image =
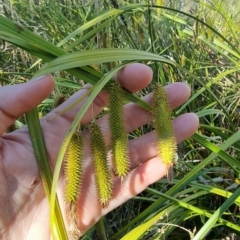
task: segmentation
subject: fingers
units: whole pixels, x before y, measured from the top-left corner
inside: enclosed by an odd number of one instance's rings
[[[112,199],[107,207],[108,208],[103,208],[102,215],[105,215],[125,202],[143,191],[151,184],[157,181],[163,177],[164,177],[166,170],[166,168],[162,162],[156,157],[155,157],[139,166],[130,172],[126,180],[122,185],[120,179],[116,180]]]
[[[121,179],[117,178],[116,177],[114,181],[113,196],[107,207],[100,209],[97,201],[96,204],[93,208],[87,210],[87,213],[91,215],[91,211],[96,211],[96,208],[99,214],[105,215],[109,212],[144,190],[151,184],[155,182],[164,176],[166,171],[166,167],[158,157],[156,157],[157,153],[155,132],[152,132],[133,140],[129,144],[129,151],[131,162],[131,170],[123,183]],[[174,121],[174,126],[176,138],[178,143],[182,141],[190,136],[197,130],[199,122],[198,118],[195,114],[189,113],[177,117]],[[92,169],[88,168],[84,180],[83,189],[84,193],[81,193],[85,196],[89,190],[88,185],[93,181],[91,173]],[[85,223],[81,222],[81,229],[83,232],[86,231],[86,226],[92,225],[96,219],[90,219],[85,218]],[[82,209],[85,204],[85,199],[82,199],[79,203],[79,215],[83,214],[86,208]],[[93,194],[97,195],[96,190],[92,188]]]
[[[2,135],[8,127],[14,122],[16,118],[31,110],[35,107],[42,101],[50,94],[54,87],[54,80],[51,75],[47,75],[30,81],[26,83],[12,86],[5,86],[0,88],[0,119],[1,123],[0,128],[0,134]]]
[[[148,66],[138,63],[128,65],[119,71],[117,76],[122,86],[123,86],[127,89],[132,92],[138,91],[146,87],[151,82],[152,78],[152,70]],[[107,104],[108,102],[108,94],[103,91],[95,98],[91,107],[84,116],[82,120],[82,125],[84,125],[91,121],[93,117],[100,113]],[[81,90],[75,94],[67,101],[54,111],[55,114],[63,110],[68,106],[77,100],[87,92],[92,86],[88,84],[85,89]],[[76,115],[79,110],[84,103],[83,101],[63,115],[62,116],[66,118],[71,122],[72,122]]]
[[[129,174],[124,184],[121,184],[121,179],[116,179],[115,186],[112,200],[110,201],[109,206],[105,209],[103,209],[103,216],[107,213],[141,192],[147,188],[151,184],[155,182],[164,177],[166,171],[166,167],[158,157],[156,157],[157,153],[157,149],[155,145],[156,139],[155,132],[151,132],[139,138],[132,140],[129,144],[131,164],[131,168],[132,170]],[[198,127],[199,123],[198,117],[193,113],[189,113],[180,116],[174,120],[174,126],[176,138],[178,143],[189,137],[196,132]]]
[[[147,66],[143,64],[138,63],[134,63],[134,64],[127,65],[127,66],[119,71],[117,75],[118,80],[120,80],[121,85],[127,89],[132,92],[136,92],[143,89],[150,84],[150,83],[152,79],[152,70]]]
[[[126,125],[126,129],[128,133],[129,133],[141,126],[148,123],[153,120],[152,119],[152,114],[145,110],[139,106],[133,103],[130,103],[124,107],[124,118]],[[173,109],[181,105],[182,104],[189,98],[190,94],[190,88],[185,83],[181,83],[177,82],[178,83],[171,84],[165,87],[167,93],[171,108]],[[97,123],[101,126],[103,133],[104,131],[105,139],[106,143],[109,144],[109,138],[110,140],[108,125],[107,116],[105,116],[97,121]],[[152,94],[149,94],[143,98],[144,101],[151,102],[151,98]]]
[[[152,70],[147,66],[143,64],[135,63],[127,66],[120,70],[117,77],[121,84],[123,86],[127,89],[132,92],[138,91],[146,87],[151,82],[152,78]],[[81,107],[85,101],[81,102],[74,107],[65,113],[59,116],[53,120],[48,122],[49,126],[53,132],[56,130],[58,135],[61,134],[65,134],[71,123],[75,117]],[[92,105],[83,118],[81,122],[82,125],[89,123],[92,119],[94,117],[102,111],[104,107],[108,104],[108,94],[103,91],[95,98]],[[46,116],[43,120],[49,119],[65,109],[79,99],[88,92],[91,86],[88,84],[81,90],[76,93],[61,105]],[[52,127],[58,125],[62,125],[61,129],[57,128],[57,129]]]

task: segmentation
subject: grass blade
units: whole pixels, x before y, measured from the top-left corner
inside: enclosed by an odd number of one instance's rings
[[[134,49],[121,49],[115,48],[117,49],[98,49],[88,50],[66,54],[62,56],[56,58],[50,62],[46,63],[35,75],[36,76],[46,75],[48,73],[69,69],[93,64],[99,64],[108,62],[121,61],[137,61],[144,60],[161,61],[159,62],[170,64],[174,66],[175,64],[174,62],[163,57],[152,53],[147,52]]]
[[[193,239],[194,240],[203,239],[214,225],[220,218],[223,214],[235,201],[238,198],[240,194],[240,188],[238,188],[222,205],[218,208],[212,216],[204,225]],[[240,229],[237,230],[240,231]]]
[[[50,203],[50,195],[52,183],[52,176],[50,167],[48,163],[47,154],[45,145],[42,133],[40,124],[37,109],[36,111],[36,108],[26,114],[27,121],[30,134],[32,143],[33,145],[35,155],[38,165],[45,192],[47,197]],[[54,238],[54,234],[56,234],[54,239],[67,239],[67,235],[65,227],[60,208],[59,203],[57,197],[56,200],[56,204],[53,210],[54,212],[54,217],[52,227],[52,233]]]

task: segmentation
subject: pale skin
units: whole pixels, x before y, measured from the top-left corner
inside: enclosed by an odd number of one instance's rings
[[[12,124],[16,118],[33,109],[51,93],[54,87],[54,78],[49,75],[37,80],[13,86],[0,87],[0,117],[1,121],[0,130],[1,137],[0,144],[0,239],[40,239],[51,239],[49,219],[49,207],[41,181],[28,130],[24,128],[8,134],[4,134],[8,126]],[[120,180],[114,178],[113,200],[103,209],[98,201],[95,185],[89,143],[88,131],[84,130],[85,145],[84,172],[82,188],[79,198],[77,214],[79,218],[79,228],[82,233],[86,231],[103,216],[142,191],[151,184],[162,178],[166,170],[159,157],[157,157],[156,138],[155,133],[151,132],[129,142],[129,152],[131,163],[131,170],[126,180],[122,186]],[[47,149],[49,162],[53,170],[63,140],[74,118],[81,107],[82,103],[60,116],[48,121],[52,117],[78,99],[85,93],[90,86],[88,84],[85,89],[78,91],[65,102],[46,116],[41,119],[41,125]],[[146,87],[152,81],[152,72],[150,68],[142,64],[130,64],[118,73],[118,79],[122,85],[130,91],[135,92]],[[189,137],[197,130],[199,122],[195,114],[189,112],[174,119],[175,135],[178,143]],[[124,108],[126,128],[129,132],[153,120],[151,114],[134,104],[129,104]],[[175,83],[165,87],[171,107],[175,108],[184,103],[190,97],[190,89],[185,83]],[[102,91],[95,100],[92,107],[88,111],[82,120],[81,125],[87,125],[108,103],[108,95]],[[63,212],[65,221],[68,229],[66,214],[66,204],[64,198],[64,176],[61,172],[58,188],[59,201]],[[109,134],[106,116],[96,122],[101,126],[107,144],[109,144]],[[151,99],[151,94],[144,98],[148,103]]]

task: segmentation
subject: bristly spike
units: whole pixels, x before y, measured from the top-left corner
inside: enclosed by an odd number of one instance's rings
[[[103,207],[107,205],[109,201],[112,197],[113,184],[112,179],[112,175],[109,167],[109,163],[107,157],[107,148],[104,141],[102,133],[100,128],[96,123],[92,123],[89,128],[90,132],[90,143],[92,154],[94,164],[95,178],[99,201],[100,203]]]
[[[82,175],[83,156],[84,158],[83,149],[84,147],[82,134],[74,134],[71,139],[67,148],[65,159],[65,175],[66,179],[65,192],[65,197],[67,204],[68,213],[70,228],[69,235],[69,239],[74,240],[79,239],[81,233],[78,228],[77,217],[76,213],[77,203],[78,198],[80,193],[83,174]]]
[[[74,134],[71,139],[69,144],[67,150],[65,157],[65,165],[66,185],[66,199],[67,203],[69,203],[76,202],[79,195],[80,189],[81,191],[82,173],[83,149],[83,138],[81,134]]]
[[[109,110],[110,108],[109,115],[109,123],[111,135],[111,148],[113,156],[115,174],[123,180],[129,172],[129,168],[130,164],[128,152],[128,138],[125,127],[124,120],[124,114],[123,110],[124,100],[124,95],[123,90],[121,86],[117,80],[111,83],[109,90]]]
[[[172,113],[167,97],[167,95],[162,85],[157,83],[154,87],[153,92],[152,107],[152,111],[154,119],[155,131],[156,131],[157,139],[158,154],[164,164],[165,164],[167,168],[166,175],[170,183],[172,180],[173,175],[172,172],[172,168],[175,160],[176,154],[176,140],[174,136],[174,130],[171,118],[171,113]]]

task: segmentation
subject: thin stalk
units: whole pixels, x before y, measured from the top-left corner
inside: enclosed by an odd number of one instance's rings
[[[95,224],[95,228],[98,235],[98,238],[101,240],[107,240],[106,233],[104,225],[104,219],[103,217]]]

